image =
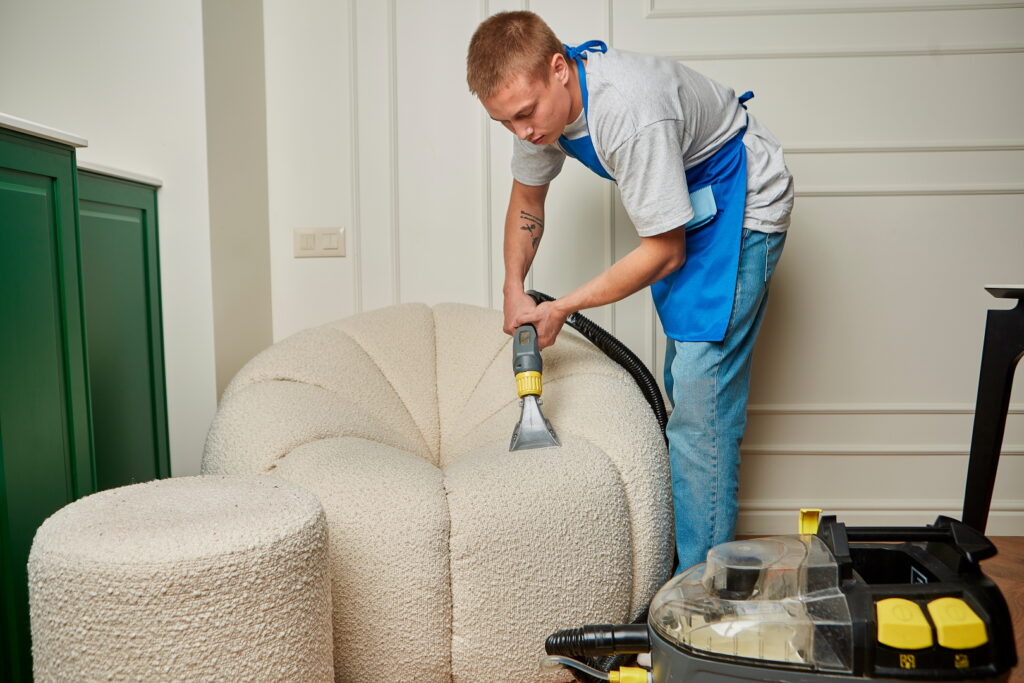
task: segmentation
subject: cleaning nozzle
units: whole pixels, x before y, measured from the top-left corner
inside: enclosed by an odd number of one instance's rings
[[[521,417],[514,430],[509,450],[513,451],[556,446],[560,446],[560,442],[550,423],[543,415],[540,409],[542,388],[542,362],[536,330],[533,325],[526,324],[517,328],[513,337],[513,369],[515,374],[518,394],[521,400]]]

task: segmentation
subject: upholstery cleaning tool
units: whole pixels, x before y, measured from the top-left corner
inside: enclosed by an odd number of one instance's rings
[[[545,418],[540,409],[542,388],[542,360],[536,330],[533,325],[527,324],[517,328],[513,336],[513,367],[521,408],[521,417],[514,429],[510,444],[509,451],[561,446],[560,442],[549,421]]]
[[[629,348],[607,331],[579,312],[574,312],[566,318],[565,322],[617,363],[632,376],[642,394],[650,406],[662,433],[664,434],[668,417],[662,393],[657,381],[646,366]],[[538,304],[555,300],[550,295],[534,290],[525,292]]]
[[[518,327],[513,336],[513,367],[522,408],[520,421],[515,427],[510,445],[510,451],[559,446],[560,442],[549,421],[545,419],[540,409],[542,384],[541,378],[542,362],[535,328],[529,324]],[[567,317],[565,322],[617,363],[632,376],[651,409],[663,435],[667,421],[667,414],[662,393],[655,379],[643,362],[627,347],[612,335],[582,314],[576,312]],[[554,300],[552,296],[530,289],[527,293],[537,304]]]

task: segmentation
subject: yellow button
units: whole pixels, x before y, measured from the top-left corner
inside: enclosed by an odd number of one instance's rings
[[[914,602],[901,598],[890,598],[876,602],[876,613],[878,629],[877,638],[879,643],[900,649],[911,650],[927,648],[933,645],[931,628],[921,608]]]
[[[945,597],[928,602],[927,608],[936,627],[938,644],[945,648],[961,650],[976,648],[988,642],[985,624],[969,606],[961,599],[950,597]]]

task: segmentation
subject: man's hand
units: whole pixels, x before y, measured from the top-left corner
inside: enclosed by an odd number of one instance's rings
[[[504,294],[504,318],[503,329],[506,334],[513,335],[517,326],[515,322],[518,318],[531,313],[536,309],[537,305],[533,298],[520,289],[518,292]]]
[[[512,329],[527,323],[533,324],[536,329],[539,347],[543,349],[553,344],[571,311],[563,311],[556,301],[545,301],[538,305],[532,310],[513,319]]]

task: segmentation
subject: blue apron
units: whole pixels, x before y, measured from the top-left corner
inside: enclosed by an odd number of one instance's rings
[[[742,141],[745,127],[709,158],[685,171],[694,218],[686,224],[686,261],[683,267],[651,285],[652,296],[666,335],[674,340],[719,342],[724,339],[731,314],[737,278],[746,200],[746,152]],[[558,142],[565,153],[578,160],[600,176],[614,181],[599,160],[589,134],[572,140],[560,135]],[[568,57],[575,60],[579,76],[584,114],[589,119],[585,66],[580,55],[588,51],[605,52],[608,48],[603,42],[594,40],[575,47],[565,46]],[[754,96],[748,92],[738,98],[741,105]]]

